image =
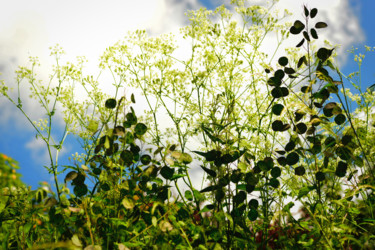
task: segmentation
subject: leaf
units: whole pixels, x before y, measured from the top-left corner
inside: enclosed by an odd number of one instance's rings
[[[123,206],[127,209],[133,209],[135,207],[135,203],[133,199],[129,197],[124,197],[121,203],[122,203]]]
[[[295,175],[302,176],[304,175],[306,171],[304,167],[302,166],[298,166],[300,167],[295,168]]]
[[[69,181],[73,180],[78,176],[78,172],[74,171],[70,171],[72,172],[69,172],[66,176],[64,180],[65,183]]]
[[[305,40],[304,37],[296,46],[296,47],[300,47],[304,44]]]
[[[304,38],[308,41],[310,42],[310,38],[306,30],[305,32],[304,30],[303,34]]]
[[[165,166],[161,168],[160,173],[162,176],[163,177],[166,179],[172,179],[173,175],[175,170],[174,169],[167,166]]]
[[[289,202],[288,204],[283,207],[282,211],[287,212],[289,212],[291,208],[295,205],[293,202]]]
[[[291,152],[293,153],[289,153],[286,158],[286,160],[287,164],[291,166],[297,164],[299,160],[299,155],[295,152]]]
[[[76,246],[78,247],[82,247],[82,244],[77,234],[74,234],[71,239],[72,243]]]
[[[141,136],[145,134],[147,130],[147,126],[145,124],[141,123],[137,123],[134,129],[135,134]]]
[[[293,26],[298,30],[302,30],[306,27],[305,26],[301,21],[297,20],[295,21]]]
[[[317,53],[317,57],[323,62],[324,62],[331,56],[334,49],[328,50],[330,49],[324,48],[320,48]]]
[[[310,188],[305,186],[305,187],[300,188],[298,194],[297,199],[300,199],[308,194],[311,190]]]
[[[286,57],[280,57],[278,61],[278,63],[282,66],[286,66],[288,63],[288,58]]]
[[[318,9],[314,8],[312,9],[311,9],[310,13],[310,17],[313,18],[317,15],[318,11]]]
[[[316,30],[312,28],[310,31],[311,36],[315,39],[318,39],[318,36]]]
[[[201,190],[200,193],[210,192],[218,189],[221,188],[221,185],[213,185],[209,186]]]
[[[205,167],[201,165],[201,167],[206,173],[212,177],[214,177],[214,179],[217,175],[215,171]]]
[[[295,73],[295,70],[294,69],[289,67],[285,67],[285,68],[284,70],[286,74],[290,75]]]
[[[135,98],[133,92],[131,95],[131,101],[132,103],[136,103]]]
[[[185,193],[185,198],[190,201],[194,200],[193,199],[193,195],[191,191],[190,190],[186,190]]]
[[[257,210],[253,209],[251,209],[248,213],[248,217],[250,221],[255,221],[257,219],[258,215],[258,214]]]
[[[324,22],[318,22],[317,24],[316,22],[315,28],[319,29],[328,27],[328,25]]]
[[[280,115],[282,111],[284,108],[285,107],[281,104],[277,104],[273,105],[272,109],[272,113],[276,115]]]
[[[166,220],[164,220],[159,223],[159,228],[164,232],[171,231],[173,230],[173,226]]]
[[[304,11],[305,17],[308,17],[309,15],[309,11],[306,7],[305,5],[304,7]]]
[[[271,172],[271,176],[274,178],[276,178],[280,176],[281,174],[281,169],[279,167],[276,167],[272,168]]]
[[[108,99],[107,99],[105,103],[105,107],[109,109],[114,109],[116,107],[117,103],[116,99],[112,98]]]
[[[297,64],[297,68],[300,68],[304,62],[307,66],[307,61],[305,56],[302,56],[299,60]]]
[[[217,159],[219,156],[220,158],[221,152],[219,151],[215,150],[211,150],[207,152],[193,151],[191,151],[206,158],[206,161],[213,161]]]

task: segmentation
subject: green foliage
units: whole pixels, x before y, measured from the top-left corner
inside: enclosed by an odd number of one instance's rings
[[[0,212],[0,236],[3,249],[29,248],[142,249],[154,248],[169,249],[256,249],[277,248],[290,249],[373,248],[375,229],[373,207],[375,137],[373,108],[375,104],[371,88],[364,92],[353,81],[356,74],[345,77],[334,64],[334,48],[316,48],[313,43],[319,36],[320,29],[328,27],[325,22],[314,22],[319,10],[304,8],[304,21],[296,20],[291,28],[278,24],[281,19],[264,7],[256,6],[245,7],[244,1],[232,1],[243,21],[241,28],[232,18],[228,10],[221,6],[215,12],[203,10],[189,12],[190,25],[182,29],[183,36],[191,41],[191,57],[184,61],[174,57],[175,44],[168,35],[149,39],[143,31],[134,32],[126,39],[107,49],[101,59],[101,67],[112,72],[116,95],[110,97],[103,94],[93,76],[84,76],[82,72],[83,59],[76,65],[58,66],[62,51],[58,48],[52,49],[57,63],[54,74],[57,78],[57,87],[46,87],[35,80],[36,59],[32,60],[32,71],[22,67],[17,73],[17,84],[26,79],[34,90],[32,94],[47,112],[47,118],[38,123],[32,123],[38,135],[46,144],[52,163],[48,169],[55,177],[56,195],[45,182],[39,189],[32,191],[22,187],[12,188],[18,183],[6,183],[1,195]],[[274,63],[259,48],[264,38],[273,32],[280,36],[280,45],[290,34],[301,36],[294,52],[289,50]],[[77,135],[86,154],[74,156],[75,163],[59,172],[58,155],[68,132]],[[144,95],[147,108],[144,117],[138,117],[132,106],[136,103],[135,96],[118,96],[121,88],[135,87]],[[55,144],[51,133],[53,121],[57,108],[56,102],[62,105],[66,125],[62,140]],[[198,164],[202,170],[204,185],[197,187],[190,177],[189,169]],[[87,92],[89,99],[79,102],[74,95],[74,86],[78,81]],[[358,102],[357,114],[362,112],[366,118],[362,120],[349,111],[349,100]],[[345,78],[361,91],[356,97],[343,87]],[[297,201],[301,203],[301,218],[295,220],[290,211]],[[23,112],[21,95],[16,102],[7,94],[7,88],[3,87],[1,92]],[[8,172],[14,163],[7,157],[0,158],[0,164]],[[58,184],[56,176],[65,174],[64,184]],[[163,128],[166,117],[171,121],[172,127]],[[365,56],[361,55],[354,58],[360,64]],[[56,149],[57,155],[52,157],[52,148]]]

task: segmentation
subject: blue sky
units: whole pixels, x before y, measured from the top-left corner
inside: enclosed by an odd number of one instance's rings
[[[97,58],[105,48],[120,39],[126,34],[127,30],[144,29],[155,35],[167,32],[175,32],[187,23],[184,12],[191,8],[198,8],[202,6],[212,9],[219,5],[229,2],[225,0],[155,0],[133,1],[129,0],[117,1],[89,1],[92,8],[86,11],[86,5],[78,6],[76,1],[58,1],[52,0],[47,2],[43,0],[31,1],[27,0],[3,1],[0,12],[2,27],[0,27],[0,72],[3,72],[2,79],[11,86],[14,76],[13,72],[17,65],[24,64],[29,56],[39,56],[42,64],[50,64],[48,57],[48,47],[58,43],[63,47],[72,58],[78,55],[84,55],[91,61],[97,62]],[[45,156],[46,152],[39,142],[35,140],[35,133],[17,109],[8,103],[4,98],[0,98],[0,136],[0,153],[4,153],[18,161],[21,167],[19,171],[23,176],[22,180],[33,188],[37,188],[40,181],[50,181],[51,177],[42,166],[48,164]],[[363,45],[375,46],[375,36],[374,32],[375,20],[373,12],[375,8],[375,0],[342,0],[322,1],[308,1],[310,7],[317,7],[323,10],[330,23],[331,34],[326,34],[348,49],[352,46],[360,48],[359,52],[363,50]],[[369,53],[365,59],[363,67],[363,88],[375,84],[375,55]],[[68,137],[66,142],[67,148],[66,152],[60,156],[60,165],[72,164],[67,159],[71,154],[79,150],[74,138]],[[304,1],[294,0],[280,0],[280,7],[285,8],[292,8],[300,18],[301,7]],[[357,66],[349,55],[342,68],[343,72],[348,74],[357,70]],[[29,112],[36,108],[30,103]],[[59,181],[63,181],[62,175]]]

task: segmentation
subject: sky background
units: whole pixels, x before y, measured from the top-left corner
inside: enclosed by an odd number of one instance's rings
[[[184,14],[188,9],[197,9],[201,7],[212,9],[222,4],[228,4],[230,1],[218,0],[110,0],[105,1],[91,0],[32,0],[0,0],[0,70],[2,79],[10,86],[14,85],[14,73],[18,65],[27,65],[28,56],[38,56],[42,65],[41,76],[48,76],[48,68],[53,62],[49,55],[49,47],[58,43],[63,47],[67,54],[65,58],[73,61],[76,56],[85,56],[89,62],[88,69],[94,71],[100,55],[106,48],[124,37],[128,31],[133,31],[137,29],[145,29],[149,35],[154,36],[169,32],[178,32],[178,29],[188,24],[188,20]],[[305,1],[310,8],[316,7],[320,10],[319,16],[329,24],[328,31],[323,35],[335,44],[341,44],[340,55],[340,63],[345,74],[358,70],[357,64],[353,62],[351,54],[345,52],[353,46],[358,47],[359,51],[363,51],[363,45],[375,46],[375,18],[373,12],[375,5],[375,0],[280,0],[277,8],[291,10],[295,15],[291,20],[301,17],[302,7]],[[5,97],[0,97],[0,152],[13,158],[19,162],[23,181],[34,189],[38,187],[39,181],[46,181],[51,182],[51,176],[43,166],[49,163],[44,144],[35,139],[35,132],[31,126],[18,110]],[[362,83],[365,88],[375,83],[375,55],[370,53],[366,57],[362,68],[363,72]],[[79,150],[74,138],[68,137],[64,151],[59,155],[60,164],[73,164],[66,159],[72,154]],[[24,106],[33,119],[38,120],[38,106],[33,102],[25,102]],[[253,2],[258,3],[263,1],[258,0]],[[62,176],[59,181],[64,181]],[[290,46],[296,45],[292,42]]]

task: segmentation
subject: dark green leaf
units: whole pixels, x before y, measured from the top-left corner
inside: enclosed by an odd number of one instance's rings
[[[248,213],[248,217],[250,221],[255,221],[257,219],[258,215],[258,214],[257,210],[253,209],[251,209]]]
[[[343,124],[346,120],[346,118],[344,114],[338,114],[335,118],[334,120],[337,125],[339,125]]]
[[[275,77],[281,80],[284,78],[285,74],[283,70],[280,69],[278,70],[274,73],[274,77]]]
[[[221,156],[221,152],[216,150],[211,150],[207,152],[193,151],[191,152],[193,152],[204,157],[205,157],[206,161],[213,161],[220,157]]]
[[[215,171],[210,169],[203,166],[200,167],[206,172],[206,173],[212,177],[216,177],[217,175]]]
[[[248,206],[250,209],[254,209],[256,210],[258,208],[259,204],[258,200],[255,199],[251,199],[248,204]]]
[[[276,115],[280,115],[282,111],[284,108],[285,107],[281,104],[277,104],[273,105],[272,109],[272,113]]]
[[[296,46],[297,48],[302,46],[304,44],[305,40],[304,37]]]
[[[309,15],[309,11],[306,7],[305,5],[304,7],[304,11],[305,17],[308,17]]]
[[[85,195],[88,191],[87,185],[83,184],[79,185],[76,185],[74,188],[74,193],[77,197],[81,197]]]
[[[303,30],[305,27],[305,26],[301,21],[297,20],[295,21],[293,26],[297,29],[299,30]]]
[[[272,126],[272,130],[275,131],[281,131],[283,127],[283,122],[279,120],[277,120],[273,122],[271,128]]]
[[[300,68],[301,67],[303,63],[307,64],[306,61],[307,63],[306,58],[305,56],[302,56],[299,60],[297,64],[297,68]]]
[[[287,151],[288,152],[293,150],[294,149],[296,145],[294,141],[291,141],[287,143],[285,147],[285,151]]]
[[[335,172],[336,176],[340,177],[344,177],[346,175],[347,167],[348,166],[347,163],[343,162],[344,161],[339,161]]]
[[[128,121],[131,125],[135,125],[137,122],[137,117],[133,114],[135,113],[130,112],[126,114],[127,123]],[[124,126],[126,127],[125,124]]]
[[[298,134],[304,134],[306,132],[307,128],[306,124],[301,122],[302,123],[298,123],[296,126],[296,129]]]
[[[274,178],[276,178],[280,176],[281,174],[281,169],[279,167],[276,167],[272,168],[271,172],[271,176]]]
[[[116,107],[117,103],[115,99],[111,98],[109,99],[107,99],[105,103],[105,107],[109,109],[114,109]]]
[[[270,77],[268,81],[268,84],[271,86],[276,86],[276,87],[280,86],[282,82],[280,78],[274,77]]]
[[[144,155],[142,155],[140,159],[141,163],[144,165],[148,165],[151,161],[151,156],[146,154]]]
[[[278,63],[282,66],[286,66],[288,63],[288,58],[286,57],[280,57],[278,61]]]
[[[173,178],[174,172],[175,171],[174,168],[171,168],[167,166],[165,166],[161,168],[160,173],[165,179],[169,179],[169,180]]]
[[[287,164],[291,166],[297,164],[299,160],[299,156],[296,152],[292,152],[288,154],[286,158],[286,160]]]
[[[311,9],[310,13],[310,17],[313,18],[317,15],[318,11],[316,8],[312,8],[314,9]]]
[[[135,134],[141,136],[145,134],[147,130],[147,126],[145,124],[141,123],[137,123],[134,129]]]
[[[316,22],[315,28],[320,29],[321,28],[325,28],[329,26],[324,22],[318,22],[317,24]]]
[[[325,174],[324,173],[319,171],[320,172],[317,172],[315,176],[318,182],[319,181],[324,181],[325,179]]]
[[[131,102],[134,103],[136,102],[135,99],[133,92],[131,95]]]
[[[306,172],[304,167],[302,166],[298,166],[300,167],[295,168],[295,174],[299,176],[303,176],[305,173]]]
[[[315,39],[318,39],[318,36],[316,30],[312,28],[310,31],[311,36]]]
[[[275,178],[270,179],[270,183],[269,181],[270,186],[272,186],[274,188],[278,188],[280,186],[280,182]]]
[[[285,68],[284,70],[286,74],[290,75],[295,73],[295,70],[294,69],[289,67],[285,67]]]
[[[304,38],[308,41],[310,42],[310,38],[307,31],[304,31],[303,34]]]
[[[330,49],[324,48],[320,48],[317,53],[317,57],[323,62],[324,62],[331,56],[334,49],[328,50]]]
[[[133,164],[133,154],[132,152],[128,150],[123,150],[125,151],[121,152],[120,157],[122,160],[124,164],[124,165],[129,166],[132,164]]]
[[[297,199],[300,199],[308,194],[311,190],[309,187],[302,187],[299,191]]]

